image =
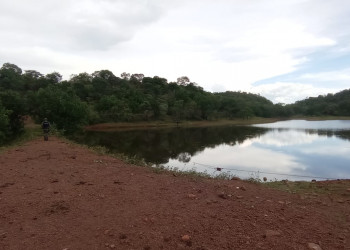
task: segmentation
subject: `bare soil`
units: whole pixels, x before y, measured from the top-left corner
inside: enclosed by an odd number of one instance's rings
[[[260,184],[249,183],[241,180],[220,180],[178,176],[167,173],[156,173],[150,168],[131,165],[113,157],[99,155],[87,149],[51,136],[48,142],[39,139],[28,142],[21,146],[0,153],[0,249],[147,249],[319,249],[350,249],[350,182],[345,180],[336,183],[343,186],[343,191],[330,195],[316,193],[302,194],[292,194],[268,188]],[[322,186],[329,183],[318,183]]]

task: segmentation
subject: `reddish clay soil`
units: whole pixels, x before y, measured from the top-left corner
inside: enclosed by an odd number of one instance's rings
[[[156,173],[149,168],[130,165],[112,157],[99,155],[85,148],[54,138],[47,142],[37,139],[15,149],[0,152],[0,249],[56,249],[60,250],[87,249],[256,249],[350,249],[350,202],[349,181],[344,181],[344,193],[340,195],[298,195],[270,189],[260,185],[237,180],[218,180],[178,176],[167,173]]]

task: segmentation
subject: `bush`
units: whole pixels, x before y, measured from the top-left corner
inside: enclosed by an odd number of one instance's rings
[[[67,133],[71,133],[79,129],[83,125],[87,123],[88,117],[88,108],[87,104],[82,102],[75,94],[70,92],[66,92],[55,86],[51,86],[39,90],[36,96],[36,103],[37,107],[35,113],[35,114],[41,121],[46,117],[51,123],[56,125],[57,129],[65,131]]]
[[[5,140],[8,135],[9,118],[8,117],[7,112],[0,104],[0,145],[4,143]]]

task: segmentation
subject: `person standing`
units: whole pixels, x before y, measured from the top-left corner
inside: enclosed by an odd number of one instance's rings
[[[48,139],[48,134],[50,130],[50,123],[47,118],[44,118],[44,120],[41,125],[41,127],[43,130],[44,136],[44,140],[47,141]]]

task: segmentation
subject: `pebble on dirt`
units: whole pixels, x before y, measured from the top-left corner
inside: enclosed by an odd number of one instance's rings
[[[191,237],[188,235],[183,235],[181,239],[183,240],[181,241],[188,242],[191,240]]]
[[[196,195],[192,194],[188,194],[187,197],[191,199],[195,199],[196,197]]]
[[[312,243],[308,243],[308,249],[315,250],[322,250],[322,249],[318,244]]]
[[[219,197],[223,199],[228,199],[228,195],[223,192],[223,193],[218,194],[218,198]]]
[[[264,235],[265,238],[276,236],[280,236],[282,234],[278,231],[272,230],[266,230],[265,234]]]

